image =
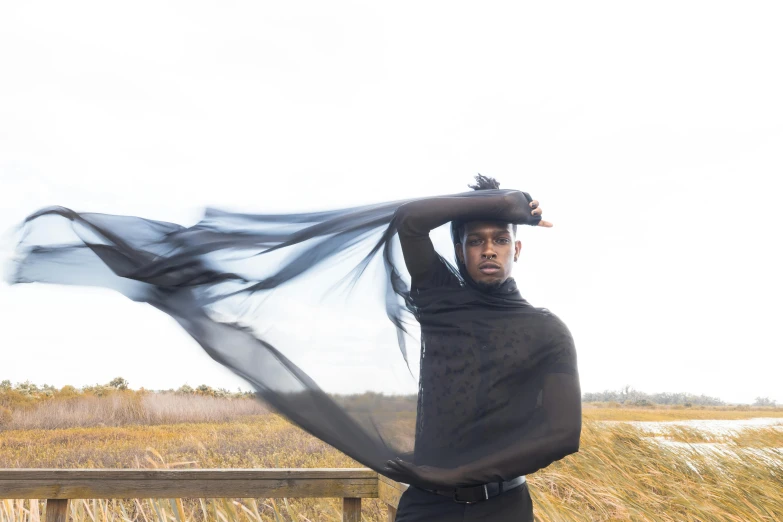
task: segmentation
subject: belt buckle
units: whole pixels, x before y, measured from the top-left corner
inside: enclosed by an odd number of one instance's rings
[[[473,504],[485,500],[489,500],[487,485],[485,484],[481,486],[483,494],[483,498],[480,498],[476,500],[461,500],[459,497],[459,493],[460,489],[475,489],[475,487],[471,488],[456,488],[453,496],[453,500],[457,503],[464,504]]]

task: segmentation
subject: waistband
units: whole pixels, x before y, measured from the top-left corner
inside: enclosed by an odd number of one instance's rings
[[[460,503],[471,504],[487,500],[513,488],[520,486],[526,482],[525,476],[520,476],[510,480],[501,482],[494,482],[475,486],[443,489],[424,489],[425,491],[452,498],[455,502]]]

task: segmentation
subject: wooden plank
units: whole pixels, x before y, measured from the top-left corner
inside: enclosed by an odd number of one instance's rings
[[[182,470],[160,469],[151,470],[129,469],[0,469],[0,498],[49,498],[53,499],[110,498],[176,498],[189,497],[224,498],[341,497],[360,498],[377,497],[377,473],[365,468],[349,468],[343,469],[319,468],[309,469],[283,468],[279,469],[214,469]]]
[[[209,480],[172,480],[168,479],[130,480],[91,480],[83,479],[58,482],[50,480],[0,480],[0,498],[13,499],[26,498],[77,499],[146,498],[309,498],[315,497],[330,498],[350,497],[355,498],[378,498],[378,479],[369,479],[299,479],[277,480],[272,479],[246,480],[215,479]]]
[[[69,502],[67,499],[48,499],[46,502],[46,522],[67,522]]]
[[[407,490],[409,486],[392,480],[378,474],[378,497],[385,503],[396,511],[401,495]]]
[[[56,469],[36,468],[0,469],[0,480],[59,480],[79,479],[102,480],[145,480],[149,479],[172,480],[180,480],[229,479],[233,480],[254,479],[318,479],[322,478],[341,479],[376,478],[379,474],[367,468],[288,468],[236,469]]]
[[[361,498],[343,498],[343,511],[342,522],[361,522]]]
[[[387,505],[387,522],[395,522],[397,513],[397,509],[389,505]]]

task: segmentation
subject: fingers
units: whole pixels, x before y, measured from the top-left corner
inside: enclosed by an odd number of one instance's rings
[[[387,465],[383,468],[382,473],[389,478],[396,481],[400,482],[409,483],[411,479],[410,475],[393,468]]]
[[[533,215],[541,215],[543,211],[539,206],[539,204],[538,200],[534,200],[530,202],[529,206],[533,209],[531,213]]]
[[[385,475],[394,480],[409,483],[411,479],[418,480],[418,476],[414,471],[414,466],[398,458],[398,459],[387,461],[384,469]]]
[[[399,459],[391,460],[387,461],[386,467],[398,472],[410,472],[413,465],[406,462],[398,458]]]
[[[397,475],[402,474],[404,473],[402,469],[393,461],[387,461],[384,470],[385,471],[389,474]]]
[[[531,215],[536,216],[541,216],[543,213],[543,209],[539,207],[539,200],[534,200],[530,202],[530,206],[533,210],[531,211]],[[541,220],[537,225],[548,228],[554,227],[552,223],[547,221]]]

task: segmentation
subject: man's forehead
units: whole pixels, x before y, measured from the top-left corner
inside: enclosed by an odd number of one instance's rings
[[[465,223],[464,227],[465,235],[474,234],[492,234],[504,232],[512,233],[512,224],[494,221],[472,221]]]

